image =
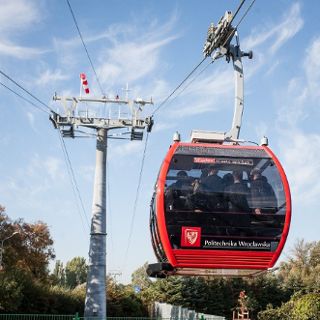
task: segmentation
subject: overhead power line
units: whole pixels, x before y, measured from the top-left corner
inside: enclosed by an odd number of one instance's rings
[[[70,3],[69,0],[66,0],[68,6],[74,22],[78,32],[80,38],[84,48],[89,61],[92,69],[94,73],[95,77],[100,89],[102,95],[104,95],[103,89],[96,71],[86,45],[85,43],[76,18]]]

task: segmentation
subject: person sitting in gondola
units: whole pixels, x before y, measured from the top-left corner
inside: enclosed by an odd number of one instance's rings
[[[187,195],[191,192],[192,188],[191,184],[191,180],[188,176],[188,174],[184,171],[182,170],[177,173],[177,178],[176,182],[172,184],[167,188],[165,192],[165,196],[166,208],[170,210],[185,210],[186,208],[186,203]]]
[[[218,168],[213,165],[209,167],[208,171],[207,176],[201,179],[201,183],[203,187],[203,189],[207,196],[208,200],[208,206],[210,209],[210,211],[220,211],[225,209],[225,205],[223,196],[224,190],[224,183],[222,179],[217,173],[218,173]]]
[[[202,212],[210,210],[209,206],[207,205],[209,204],[208,199],[207,193],[200,179],[195,179],[192,183],[192,190],[190,194],[188,195],[186,205],[188,209],[197,212]]]
[[[268,213],[275,213],[277,210],[277,199],[274,191],[272,187],[268,182],[267,178],[261,174],[261,169],[256,168],[251,171],[251,181],[250,185],[251,193],[251,200],[253,209],[255,214]]]
[[[233,177],[234,183],[230,185],[225,188],[224,196],[228,207],[228,211],[233,212],[249,213],[250,211],[249,205],[248,202],[248,198],[250,193],[249,189],[246,184],[243,183],[242,178],[242,172],[240,171],[235,171],[232,173]]]

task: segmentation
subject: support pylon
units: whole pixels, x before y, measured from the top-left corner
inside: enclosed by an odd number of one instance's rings
[[[150,117],[144,118],[140,117],[140,112],[145,104],[153,104],[153,101],[146,101],[139,99],[131,101],[127,99],[110,99],[106,97],[97,98],[91,97],[86,98],[82,97],[60,97],[55,95],[53,100],[62,102],[66,114],[62,116],[57,113],[53,112],[50,118],[55,128],[59,129],[64,137],[76,138],[75,134],[78,127],[83,127],[96,130],[97,135],[96,148],[96,163],[92,212],[89,255],[89,266],[87,280],[85,307],[84,315],[87,319],[94,318],[101,320],[106,319],[107,309],[106,300],[106,179],[107,175],[106,168],[108,132],[111,130],[131,128],[131,140],[142,140],[145,127],[150,133],[154,120]],[[88,112],[84,117],[75,115],[77,110],[77,104],[80,102],[93,103],[110,103],[126,105],[130,108],[131,114],[131,118],[113,118],[89,117]],[[136,108],[135,109],[135,105],[140,105]]]

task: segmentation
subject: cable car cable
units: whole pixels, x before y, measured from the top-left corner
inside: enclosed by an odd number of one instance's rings
[[[76,178],[74,172],[72,165],[67,148],[63,138],[61,134],[61,132],[59,129],[61,139],[60,140],[62,143],[62,148],[64,151],[66,158],[67,161],[66,161],[70,171],[71,176],[71,180],[73,181],[76,192],[77,195],[80,203],[83,214],[87,223],[88,228],[90,229],[89,219],[84,208],[84,206],[80,192]]]
[[[251,4],[249,6],[238,23],[235,28],[236,30],[238,27],[246,16],[251,9],[256,0],[252,0]]]
[[[77,183],[75,179],[74,173],[70,159],[63,139],[61,136],[61,132],[59,130],[59,136],[62,149],[64,157],[65,160],[67,165],[67,169],[73,190],[73,192],[75,192],[74,187],[77,190],[80,201],[82,208],[87,220],[87,224],[89,225],[88,223],[88,219],[85,213],[83,203]],[[33,98],[37,101],[43,105],[52,112],[53,110],[33,94],[27,90],[21,85],[14,80],[9,76],[2,71],[0,69],[0,73]],[[27,102],[39,110],[46,113],[50,115],[50,114],[52,114],[38,106],[28,99],[24,97],[18,93],[1,82],[0,83],[1,85],[8,90],[23,100]],[[77,207],[78,207],[78,203],[76,202]],[[80,214],[81,219],[82,221],[82,218]],[[73,180],[72,178],[73,175]],[[83,225],[83,220],[82,223]]]
[[[172,92],[172,93],[167,96],[154,111],[151,116],[154,116],[159,110],[170,98],[182,85],[186,82],[195,71],[199,68],[201,64],[205,61],[206,57],[204,57],[193,69],[185,78]]]
[[[246,0],[242,0],[235,12],[235,13],[232,18],[230,22],[230,26],[231,25],[236,16],[240,10],[242,6]]]
[[[88,217],[85,211],[84,206],[80,192],[77,182],[69,155],[63,138],[60,129],[59,131],[59,137],[63,153],[67,167],[67,169],[72,186],[73,190],[76,200],[78,199],[83,213],[84,218],[85,216],[85,221],[89,230],[90,230],[90,226]],[[80,217],[83,225],[84,225],[82,216],[80,213],[79,207],[78,206],[78,202],[76,201],[77,206]],[[85,229],[85,233],[87,233],[86,231]]]
[[[124,259],[123,268],[121,269],[124,269],[127,261],[130,244],[133,231],[134,222],[136,214],[137,205],[139,197],[141,185],[142,178],[144,166],[146,152],[148,143],[149,133],[147,133],[145,143],[143,154],[141,162],[141,166],[139,176],[135,199],[134,203],[133,210],[130,227],[129,231],[128,242],[126,250]]]
[[[203,63],[206,58],[207,57],[204,57],[197,66],[194,67],[194,68],[185,78],[173,91],[171,94],[166,97],[154,111],[152,114],[153,117],[158,111],[171,97],[190,77],[198,68]],[[239,12],[246,0],[242,0],[237,9],[231,21],[232,22]],[[253,0],[253,1],[238,24],[237,23],[237,27],[238,27],[248,12],[252,6],[255,0]]]
[[[50,115],[50,113],[37,105],[30,100],[21,95],[15,91],[4,84],[5,83],[0,82],[0,86],[1,85],[8,90],[23,100],[27,102],[34,107],[39,110],[45,113]]]
[[[1,74],[16,85],[17,86],[29,95],[34,99],[37,101],[50,111],[53,112],[53,111],[49,106],[34,95],[13,79],[1,70],[0,69],[0,74]]]
[[[92,69],[96,78],[96,80],[100,89],[102,95],[104,95],[103,89],[96,71],[89,53],[87,47],[85,43],[81,32],[76,19],[75,15],[73,11],[70,3],[69,0],[66,0],[68,6],[74,22],[80,38],[84,48],[89,61]]]
[[[237,30],[237,29],[248,13],[252,7],[256,0],[252,0],[251,4],[249,6],[239,21],[234,29],[227,38],[224,43],[223,46],[228,42],[230,38],[234,36],[234,35]],[[233,19],[234,19],[236,15],[234,15],[231,21],[233,21]]]
[[[187,80],[196,70],[202,63],[205,59],[203,59],[190,73],[177,87],[158,107],[152,114],[152,117],[169,99]],[[175,99],[192,84],[192,82],[206,70],[210,64],[211,64],[216,60],[215,56],[212,61],[203,69],[185,86],[171,101],[171,102]],[[234,35],[234,33],[237,29],[248,13],[252,7],[256,0],[253,0],[236,26],[234,32],[229,35],[224,44]],[[230,23],[232,22],[240,10],[245,1],[246,0],[242,0],[242,1],[238,7]]]
[[[211,64],[215,62],[216,58],[213,58],[212,61],[211,61],[198,73],[193,77],[195,78],[192,78],[190,82],[188,82],[184,88],[180,91],[177,94],[170,102],[171,103],[181,94],[198,78]]]

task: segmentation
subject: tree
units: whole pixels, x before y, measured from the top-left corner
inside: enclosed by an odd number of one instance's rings
[[[290,289],[292,293],[300,291],[311,292],[320,292],[320,276],[319,272],[320,268],[320,241],[307,243],[303,240],[298,240],[295,245],[291,255],[288,261],[281,263],[278,275],[279,280],[281,281],[286,288]]]
[[[65,270],[63,264],[60,260],[57,260],[53,271],[51,275],[51,279],[53,284],[55,285],[64,286],[66,285],[66,279]]]
[[[147,262],[142,266],[140,267],[132,273],[131,278],[131,282],[134,287],[137,287],[141,290],[147,289],[152,283],[152,282],[149,278],[146,272],[148,266],[148,262]]]
[[[315,293],[310,293],[305,295],[301,295],[297,294],[292,297],[291,300],[284,304],[280,307],[275,309],[269,306],[267,310],[263,311],[258,314],[258,320],[313,320],[320,319],[320,296]]]
[[[27,223],[22,219],[13,222],[5,213],[5,208],[0,205],[0,239],[3,239],[13,234],[15,232],[19,232],[8,241],[7,240],[3,256],[3,264],[6,269],[18,268],[19,269],[29,273],[34,277],[38,279],[47,279],[48,273],[48,267],[49,261],[55,257],[53,247],[53,242],[47,225],[40,221],[33,223]]]
[[[66,263],[65,272],[66,286],[71,287],[69,288],[74,288],[79,285],[86,282],[87,274],[87,266],[85,258],[81,257],[76,257]]]
[[[107,309],[109,317],[115,316],[136,317],[146,317],[148,314],[147,309],[144,305],[139,295],[135,294],[131,285],[126,286],[121,284],[117,284],[112,277],[107,277],[107,303],[108,307]]]

